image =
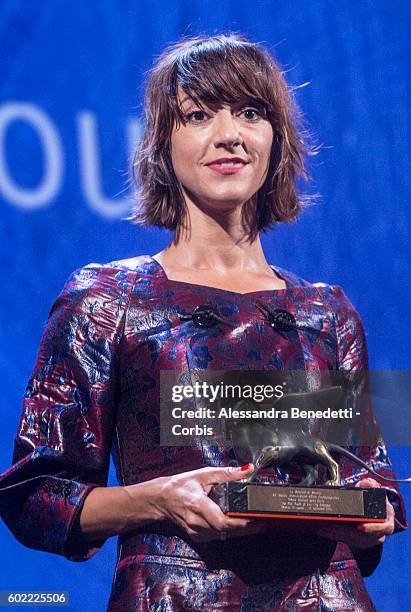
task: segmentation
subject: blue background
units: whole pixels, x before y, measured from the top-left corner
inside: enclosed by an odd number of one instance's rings
[[[0,472],[8,467],[25,384],[30,374],[48,310],[72,270],[90,261],[105,261],[159,251],[170,239],[165,232],[141,229],[119,219],[131,203],[126,174],[130,153],[138,138],[144,76],[154,57],[179,36],[235,30],[266,44],[282,64],[292,85],[310,83],[297,91],[297,98],[318,142],[324,144],[321,154],[309,163],[315,181],[310,190],[321,192],[321,201],[306,211],[297,225],[280,227],[262,239],[268,260],[310,279],[341,284],[363,317],[367,333],[372,369],[411,369],[409,347],[411,213],[408,200],[410,174],[410,5],[407,1],[243,0],[210,2],[188,1],[163,2],[102,0],[84,3],[79,0],[35,3],[9,0],[0,5],[1,72],[0,77],[0,252],[3,270],[0,311],[1,331],[0,363],[2,379]],[[109,541],[98,555],[85,564],[75,564],[58,557],[23,548],[0,523],[1,551],[0,590],[69,590],[73,609],[95,611],[104,609],[109,593],[115,558],[115,539]],[[404,610],[411,596],[409,546],[411,535],[403,532],[387,541],[382,563],[367,584],[378,609]],[[390,449],[398,474],[409,476],[411,452],[405,447]],[[406,418],[404,407],[399,407],[399,418]],[[411,492],[403,488],[407,500]]]

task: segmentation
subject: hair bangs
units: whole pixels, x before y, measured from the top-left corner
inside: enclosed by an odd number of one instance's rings
[[[259,61],[251,45],[242,41],[226,40],[222,36],[223,40],[206,41],[190,48],[176,61],[175,80],[172,88],[174,95],[174,102],[178,107],[177,94],[178,85],[201,108],[203,104],[209,105],[222,103],[233,104],[242,101],[250,101],[257,102],[260,106],[271,107],[273,102],[267,94],[269,90],[269,76]]]

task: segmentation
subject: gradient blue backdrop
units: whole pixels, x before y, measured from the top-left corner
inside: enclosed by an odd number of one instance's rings
[[[120,220],[129,204],[126,170],[131,149],[138,139],[140,106],[145,72],[165,45],[181,36],[235,30],[267,45],[286,69],[289,82],[294,85],[310,82],[296,96],[323,150],[311,164],[315,190],[323,194],[320,203],[306,212],[297,225],[280,227],[263,240],[268,261],[293,270],[306,278],[341,284],[362,315],[366,327],[372,368],[411,369],[409,319],[411,302],[409,253],[411,214],[408,199],[410,156],[410,5],[407,1],[247,0],[204,2],[195,0],[159,2],[144,0],[84,2],[78,0],[36,3],[8,0],[0,5],[0,189],[1,205],[0,250],[3,272],[0,311],[2,342],[0,349],[2,396],[0,408],[0,472],[10,465],[12,442],[20,411],[21,396],[30,373],[49,307],[71,271],[86,263],[157,252],[168,242],[168,235],[154,230],[142,230]],[[115,557],[115,542],[113,538],[94,559],[79,565],[57,557],[23,548],[0,523],[1,553],[0,590],[69,590],[73,609],[95,611],[103,610],[108,597]],[[379,609],[405,610],[411,597],[409,548],[410,534],[398,534],[386,543],[383,561],[367,584]],[[408,476],[411,455],[408,448],[391,448],[391,454],[399,474]]]

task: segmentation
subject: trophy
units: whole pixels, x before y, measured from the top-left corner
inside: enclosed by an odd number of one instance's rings
[[[366,470],[379,481],[381,477],[364,462],[345,448],[321,438],[312,432],[308,419],[270,419],[259,418],[255,419],[233,419],[229,425],[231,441],[239,464],[253,463],[256,469],[249,478],[239,481],[226,482],[213,488],[209,496],[231,517],[254,517],[365,522],[384,522],[386,518],[386,493],[385,488],[341,487],[338,457],[343,456]],[[289,414],[297,405],[302,414],[310,414],[309,410],[316,410],[329,406],[335,407],[342,404],[345,397],[343,386],[335,386],[313,391],[286,394],[274,403],[278,414]],[[302,478],[296,482],[290,481],[286,484],[259,483],[256,478],[264,468],[279,467],[283,474],[298,471]],[[334,419],[327,437],[334,439],[338,432],[338,427],[347,428],[347,419]],[[250,403],[242,400],[235,405],[235,409],[250,407]]]

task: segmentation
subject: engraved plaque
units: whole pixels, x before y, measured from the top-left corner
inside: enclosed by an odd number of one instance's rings
[[[338,514],[358,516],[364,515],[364,509],[363,492],[357,490],[355,496],[348,490],[325,488],[283,487],[268,487],[248,486],[247,491],[248,508],[250,512],[257,511],[306,514],[311,515],[334,515]]]
[[[290,518],[325,520],[333,519],[338,520],[370,522],[384,522],[386,515],[386,492],[384,488],[348,488],[324,486],[302,487],[284,485],[262,484],[254,484],[243,481],[225,482],[212,488],[210,496],[222,509],[228,516],[250,516],[270,518]]]

